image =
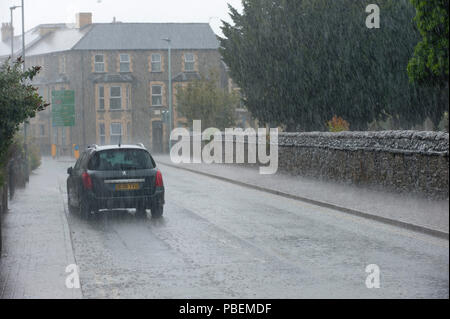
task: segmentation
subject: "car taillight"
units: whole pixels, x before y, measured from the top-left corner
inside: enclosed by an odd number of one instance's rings
[[[161,171],[157,170],[156,174],[155,185],[157,187],[163,187],[163,181]]]
[[[86,189],[92,189],[92,180],[90,176],[87,172],[83,172],[82,175],[83,184]]]

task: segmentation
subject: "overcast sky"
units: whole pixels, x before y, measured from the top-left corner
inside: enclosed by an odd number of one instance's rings
[[[92,12],[94,23],[112,22],[114,16],[118,21],[127,22],[209,22],[215,32],[220,35],[220,20],[230,21],[227,4],[230,4],[241,12],[242,8],[241,0],[25,0],[25,30],[29,30],[39,24],[48,23],[74,23],[76,12]],[[10,22],[10,12],[9,7],[21,4],[21,0],[0,0],[0,22]],[[21,11],[18,7],[14,12],[14,22],[15,34],[21,33]]]

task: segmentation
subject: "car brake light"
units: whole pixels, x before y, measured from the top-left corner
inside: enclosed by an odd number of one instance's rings
[[[90,176],[87,172],[83,172],[82,175],[83,184],[86,189],[92,189],[92,180]]]
[[[162,175],[160,170],[157,170],[156,174],[155,185],[157,187],[163,187],[163,182]]]

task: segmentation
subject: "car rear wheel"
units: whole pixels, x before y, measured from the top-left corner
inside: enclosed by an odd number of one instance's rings
[[[69,211],[73,209],[75,207],[72,202],[71,197],[71,196],[68,186],[67,188],[67,193],[68,205]]]
[[[163,213],[163,206],[161,205],[157,205],[159,206],[154,206],[151,210],[152,219],[153,218],[158,218],[162,217]]]
[[[92,208],[88,200],[84,198],[82,198],[80,204],[80,214],[83,218],[88,219],[91,217]]]
[[[145,218],[147,217],[147,213],[145,208],[136,208],[136,211],[135,216],[139,218]]]

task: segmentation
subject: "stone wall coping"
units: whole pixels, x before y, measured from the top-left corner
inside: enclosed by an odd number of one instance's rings
[[[398,131],[355,131],[333,132],[280,132],[278,135],[278,147],[318,148],[351,151],[385,152],[403,154],[416,154],[449,156],[449,134],[445,132],[404,130]],[[225,137],[222,131],[223,141],[231,141],[237,143],[234,135],[232,139]],[[263,141],[258,138],[256,143],[261,144]],[[191,135],[198,135],[191,132]],[[269,144],[273,144],[272,140]]]
[[[323,132],[319,131],[309,132],[279,132],[278,137],[303,137],[316,138],[320,137],[327,138],[367,138],[390,139],[402,139],[406,138],[410,139],[427,140],[434,141],[432,140],[449,141],[449,133],[437,131],[425,131],[403,130],[391,130],[387,131],[353,131],[331,132]],[[201,135],[201,133],[197,134],[190,132],[190,136],[197,135]],[[222,135],[226,134],[222,131]]]
[[[316,137],[349,138],[367,138],[390,139],[401,139],[406,138],[410,139],[427,140],[433,141],[434,140],[449,141],[449,133],[444,132],[432,131],[425,131],[403,130],[392,130],[388,131],[354,131],[332,132],[280,132],[278,136],[291,137],[308,137],[312,138]]]

